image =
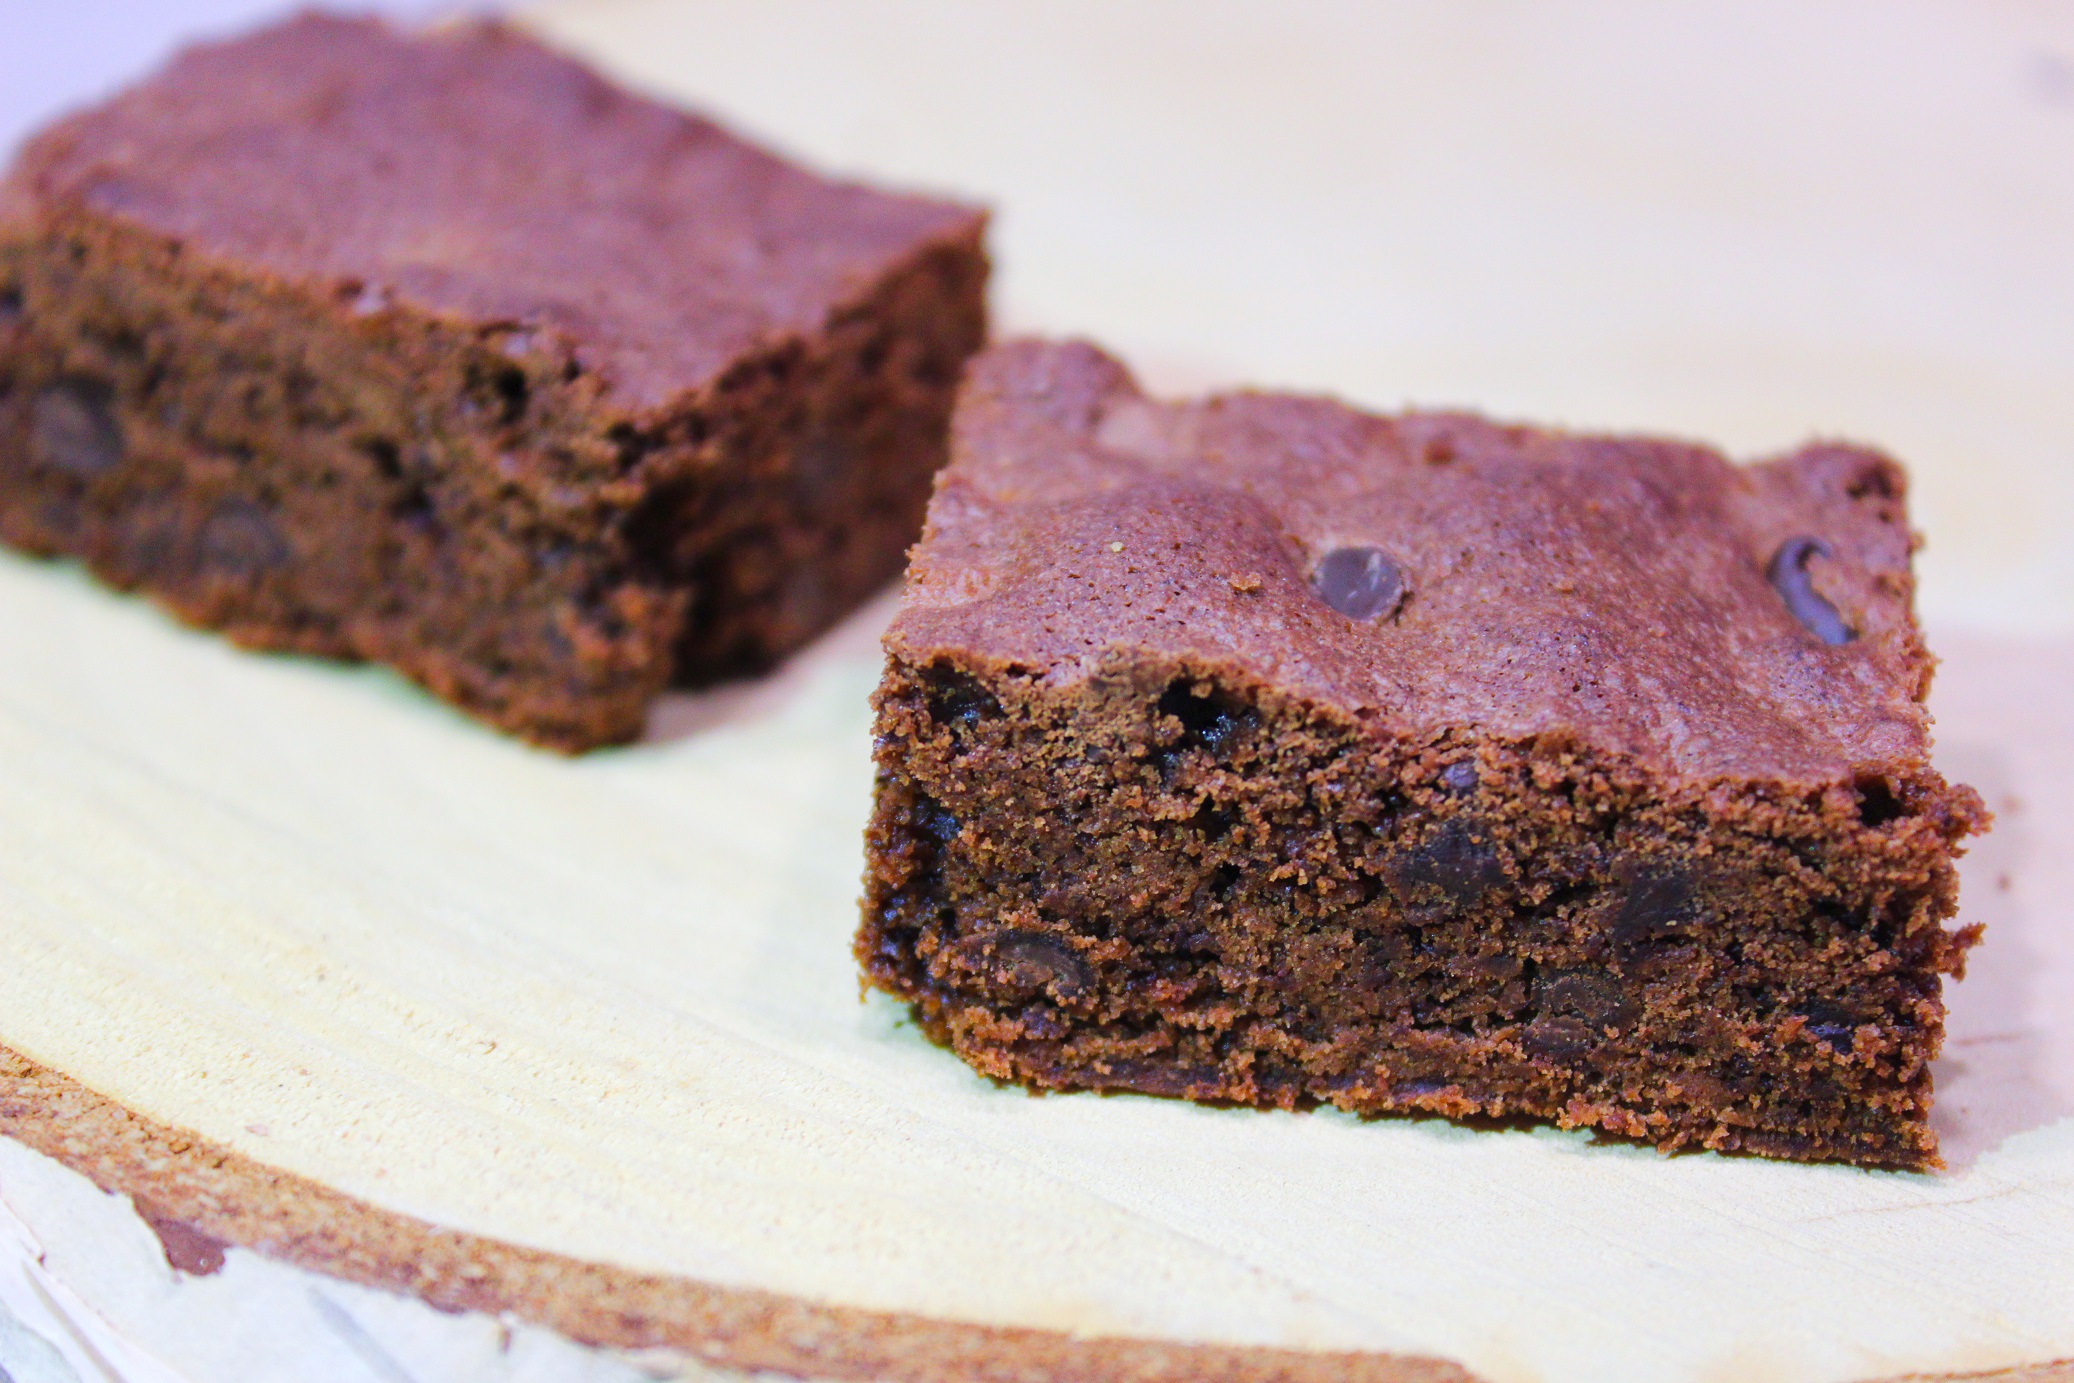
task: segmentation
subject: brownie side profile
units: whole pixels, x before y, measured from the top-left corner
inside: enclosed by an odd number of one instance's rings
[[[79,556],[104,578],[249,646],[384,661],[493,725],[567,751],[633,738],[659,690],[766,667],[893,578],[919,527],[961,366],[984,339],[982,212],[832,181],[791,166],[704,119],[629,94],[504,26],[478,22],[409,35],[372,21],[306,15],[249,37],[187,51],[155,78],[32,139],[0,188],[0,539],[35,553]]]
[[[875,697],[878,774],[858,956],[869,982],[911,1003],[924,1029],[986,1075],[1043,1089],[1101,1089],[1268,1106],[1532,1118],[1681,1147],[1912,1169],[1936,1164],[1929,1064],[1942,1040],[1941,974],[1957,975],[1978,928],[1953,929],[1958,843],[1988,821],[1977,795],[1931,768],[1924,700],[1932,666],[1914,622],[1903,472],[1879,453],[1831,443],[1742,467],[1701,446],[1657,439],[1566,435],[1453,414],[1367,415],[1326,400],[1242,392],[1179,405],[1147,401],[1121,367],[1089,346],[1017,342],[973,363]]]

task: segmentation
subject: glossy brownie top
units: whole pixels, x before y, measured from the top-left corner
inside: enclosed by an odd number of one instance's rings
[[[474,323],[557,331],[624,403],[648,406],[705,383],[756,345],[814,328],[900,260],[934,241],[976,234],[982,215],[973,209],[824,179],[783,162],[702,118],[625,93],[578,64],[498,24],[473,23],[407,36],[378,21],[307,15],[235,41],[193,48],[145,83],[47,130],[29,143],[0,195],[0,218],[74,209],[121,218],[209,256],[336,294],[345,311],[372,313],[394,304]]]
[[[1154,660],[1216,674],[1251,692],[1351,714],[1381,733],[1569,742],[1664,775],[1815,786],[1875,773],[1931,787],[1923,706],[1931,665],[1915,626],[1903,473],[1875,451],[1825,442],[1765,463],[1739,466],[1706,447],[1666,439],[1573,435],[1436,412],[1376,417],[1321,398],[1240,392],[1182,404],[1148,401],[1120,365],[1088,345],[1018,341],[976,360],[954,422],[953,461],[941,478],[888,648],[918,663],[946,653],[1000,672],[1013,666],[1060,686]]]

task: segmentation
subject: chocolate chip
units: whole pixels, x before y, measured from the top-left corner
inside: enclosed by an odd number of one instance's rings
[[[1533,989],[1535,1007],[1549,1014],[1575,1016],[1598,1028],[1623,1026],[1632,1017],[1632,1005],[1628,993],[1615,977],[1601,971],[1576,969],[1547,971],[1537,976]]]
[[[36,520],[45,528],[54,533],[68,535],[75,533],[82,525],[84,516],[80,501],[75,495],[60,492],[44,494],[35,505]],[[0,398],[5,398],[4,380],[0,380]]]
[[[1061,1002],[1070,1002],[1083,996],[1094,983],[1089,966],[1060,938],[1040,932],[1009,931],[993,939],[989,978],[997,989],[1014,997],[1033,997],[1042,990]]]
[[[1433,837],[1398,860],[1391,872],[1392,889],[1406,902],[1430,901],[1432,894],[1458,907],[1471,905],[1491,889],[1503,883],[1506,877],[1495,847],[1487,840],[1479,840],[1468,821],[1457,819],[1447,822]]]
[[[36,463],[82,480],[92,480],[117,468],[125,457],[125,443],[120,425],[113,413],[113,390],[102,381],[75,377],[48,385],[37,394],[32,405],[30,452]]]
[[[1837,1005],[1823,1000],[1811,1000],[1800,1007],[1807,1033],[1839,1053],[1848,1053],[1853,1049],[1858,1022],[1854,1015]]]
[[[1393,974],[1404,960],[1415,948],[1415,937],[1408,937],[1404,932],[1392,930],[1373,934],[1365,938],[1363,945],[1364,959],[1379,983]]]
[[[221,1270],[225,1263],[225,1242],[170,1214],[153,1202],[142,1198],[133,1198],[133,1204],[139,1216],[159,1239],[167,1263],[179,1273],[194,1276],[209,1276]]]
[[[1089,1083],[1100,1088],[1174,1098],[1213,1099],[1225,1086],[1217,1068],[1180,1067],[1159,1059],[1109,1060],[1101,1069],[1099,1074],[1088,1077]]]
[[[0,289],[0,328],[10,327],[20,320],[23,314],[23,299],[19,290],[12,288]]]
[[[1632,879],[1610,930],[1611,939],[1624,964],[1633,964],[1655,944],[1680,937],[1700,916],[1701,909],[1692,879],[1680,871],[1659,869],[1639,873]]]
[[[1337,611],[1356,620],[1375,621],[1389,616],[1400,606],[1408,590],[1400,565],[1379,549],[1371,547],[1348,547],[1332,550],[1321,560],[1314,577],[1314,587],[1322,600]]]
[[[790,483],[795,494],[810,502],[826,503],[832,491],[859,469],[857,450],[852,437],[824,426],[813,429],[797,440],[792,449]]]
[[[1504,984],[1518,977],[1523,971],[1523,963],[1519,957],[1503,953],[1465,958],[1458,964],[1450,963],[1449,972],[1482,981]]]
[[[1447,791],[1457,794],[1466,794],[1475,790],[1478,785],[1479,777],[1475,764],[1468,760],[1460,760],[1445,766],[1440,775],[1441,784]]]
[[[940,846],[949,844],[960,834],[961,826],[956,817],[933,798],[925,794],[918,795],[908,814],[915,830]]]
[[[1453,1088],[1454,1083],[1446,1078],[1426,1076],[1409,1078],[1395,1082],[1390,1088],[1391,1099],[1406,1100],[1439,1095]]]
[[[1834,606],[1814,588],[1808,565],[1814,557],[1828,558],[1832,555],[1829,547],[1819,539],[1803,536],[1789,539],[1781,544],[1767,568],[1767,576],[1794,617],[1806,628],[1828,645],[1842,645],[1853,640],[1857,635],[1844,621]]]
[[[255,576],[286,564],[292,552],[267,511],[249,500],[233,498],[222,502],[203,526],[198,543],[204,564],[226,575]]]
[[[1850,1025],[1835,1023],[1808,1023],[1807,1030],[1814,1036],[1822,1040],[1834,1050],[1840,1053],[1851,1051],[1854,1045],[1856,1028]]]
[[[927,669],[922,678],[929,715],[936,723],[952,727],[969,728],[1002,712],[997,698],[970,674],[944,664],[936,664]]]
[[[1543,1016],[1536,1019],[1526,1027],[1522,1035],[1522,1044],[1530,1055],[1556,1059],[1569,1059],[1583,1055],[1597,1045],[1600,1036],[1582,1019],[1564,1016]]]

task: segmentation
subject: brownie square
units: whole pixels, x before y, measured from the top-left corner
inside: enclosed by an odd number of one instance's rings
[[[503,26],[476,22],[410,36],[373,21],[307,15],[245,38],[188,51],[153,79],[32,139],[0,189],[0,539],[36,553],[80,556],[100,575],[251,646],[385,661],[492,724],[567,751],[629,739],[664,686],[759,669],[809,638],[894,575],[920,524],[960,366],[984,338],[982,214],[971,208],[835,182],[796,168],[702,118],[634,96]]]
[[[1915,626],[1903,472],[1877,452],[1826,442],[1753,466],[1682,441],[1564,434],[1446,413],[1371,416],[1323,399],[1241,392],[1176,405],[1148,401],[1121,367],[1089,346],[1020,342],[990,350],[973,364],[875,697],[878,775],[858,957],[870,982],[911,1003],[924,1029],[987,1075],[1040,1088],[1118,1090],[1239,1103],[1555,1120],[1657,1144],[1897,1167],[1934,1165],[1930,1065],[1942,1036],[1941,974],[1958,974],[1978,928],[1951,930],[1959,842],[1988,821],[1977,796],[1932,769],[1924,699],[1932,666]]]

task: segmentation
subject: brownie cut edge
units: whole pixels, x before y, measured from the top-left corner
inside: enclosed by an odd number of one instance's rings
[[[1942,976],[1959,974],[1979,927],[1945,928],[1957,908],[1956,853],[1989,819],[1972,789],[1947,783],[1928,762],[1930,659],[1915,625],[1903,471],[1876,451],[1825,442],[1752,466],[1680,441],[1564,434],[1453,414],[1368,415],[1324,399],[1242,392],[1174,405],[1147,400],[1121,366],[1090,346],[1021,341],[994,348],[973,363],[875,697],[877,784],[857,954],[868,982],[909,1003],[926,1031],[986,1075],[1043,1089],[1099,1089],[1268,1106],[1530,1118],[1680,1147],[1909,1169],[1937,1166],[1930,1067],[1943,1035]]]
[[[0,186],[0,540],[34,553],[80,557],[100,576],[249,646],[384,661],[488,723],[564,751],[633,739],[660,690],[766,668],[894,577],[920,523],[961,363],[985,338],[983,212],[827,179],[787,163],[703,118],[630,94],[503,24],[476,21],[410,35],[375,20],[306,15],[248,36],[187,50],[153,78],[32,138]]]

